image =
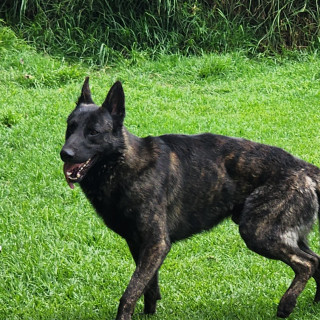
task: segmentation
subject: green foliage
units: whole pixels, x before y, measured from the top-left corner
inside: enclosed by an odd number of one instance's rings
[[[24,47],[24,48],[27,46],[24,46],[22,41],[18,40],[16,36],[13,31],[9,28],[8,27],[4,27],[2,22],[0,19],[0,51],[1,53],[5,52],[9,50],[16,50],[19,45],[21,49]]]
[[[49,53],[58,54],[65,57],[79,59],[102,66],[117,60],[119,56],[132,57],[136,51],[144,51],[153,57],[163,53],[198,54],[214,52],[228,52],[240,49],[248,53],[266,52],[279,52],[284,49],[318,48],[320,36],[319,30],[320,8],[317,1],[301,0],[271,0],[243,1],[237,0],[219,1],[195,0],[191,1],[165,0],[150,1],[146,0],[138,1],[92,1],[77,0],[73,1],[61,0],[46,1],[42,0],[3,0],[0,6],[0,16],[13,26],[21,36]]]
[[[72,65],[40,55],[17,39],[9,29],[0,26],[0,39],[8,38],[6,49],[1,51],[0,68],[2,79],[0,83],[0,242],[2,249],[0,256],[0,319],[52,320],[57,319],[114,319],[119,299],[125,288],[134,269],[134,263],[124,241],[105,227],[79,189],[70,190],[64,179],[59,152],[64,140],[67,116],[74,106],[84,78],[89,73],[80,65]],[[97,71],[90,70],[93,98],[99,105],[103,101],[110,86],[117,79],[122,80],[126,96],[127,116],[124,122],[130,131],[139,136],[156,135],[164,133],[198,133],[207,131],[241,137],[279,146],[308,161],[320,166],[319,132],[320,60],[317,54],[297,54],[289,59],[276,56],[251,59],[242,54],[205,54],[200,57],[183,57],[179,55],[162,56],[156,61],[150,61],[143,54],[135,53],[134,63],[128,59],[116,67]],[[280,298],[294,277],[293,272],[281,262],[264,259],[246,248],[238,233],[237,226],[229,219],[215,229],[174,245],[160,271],[161,299],[156,316],[148,317],[141,315],[143,307],[140,299],[133,319],[176,320],[242,319],[251,320],[273,319]],[[310,280],[290,320],[319,320],[320,306],[312,303],[315,291],[315,282]],[[310,237],[310,245],[319,252],[319,233],[315,230]],[[28,83],[29,79],[21,80],[27,72],[37,79],[36,85]]]

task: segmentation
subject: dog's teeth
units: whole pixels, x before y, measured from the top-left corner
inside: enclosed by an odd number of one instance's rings
[[[81,178],[82,174],[83,171],[88,167],[90,162],[91,162],[91,158],[89,159],[81,165],[74,169],[70,171],[66,172],[66,175],[70,181],[76,181]]]

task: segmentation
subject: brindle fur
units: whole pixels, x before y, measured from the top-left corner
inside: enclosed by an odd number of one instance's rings
[[[319,256],[308,248],[307,236],[319,212],[320,172],[318,168],[293,156],[279,148],[240,139],[206,133],[198,135],[176,135],[172,134],[155,137],[140,138],[130,134],[123,124],[125,115],[124,94],[121,82],[116,82],[111,88],[106,99],[101,107],[96,106],[92,100],[87,77],[76,107],[69,117],[65,144],[61,152],[62,161],[69,163],[82,163],[96,154],[97,160],[80,182],[81,188],[107,226],[126,240],[136,264],[136,268],[120,302],[116,320],[130,320],[137,301],[144,293],[144,312],[150,314],[155,313],[157,300],[161,299],[158,283],[158,271],[173,243],[214,226],[229,216],[238,224],[240,233],[248,248],[268,258],[280,260],[289,265],[295,272],[294,280],[279,303],[277,315],[284,318],[289,316],[296,304],[297,299],[311,276],[315,279],[317,286],[315,301],[320,301],[320,279]]]

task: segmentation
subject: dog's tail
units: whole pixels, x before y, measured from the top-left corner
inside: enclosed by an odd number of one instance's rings
[[[307,164],[309,165],[308,169],[309,175],[308,173],[309,179],[310,177],[312,181],[310,186],[312,186],[312,188],[315,192],[317,196],[318,206],[318,217],[319,233],[320,231],[320,169],[317,167],[311,164]]]
[[[316,188],[315,189],[318,200],[318,219],[319,233],[320,231],[320,173],[315,180],[316,186]]]

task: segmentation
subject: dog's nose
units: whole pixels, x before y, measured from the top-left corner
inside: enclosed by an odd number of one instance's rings
[[[66,162],[71,160],[71,158],[72,160],[75,154],[74,151],[70,148],[62,148],[61,153],[60,151],[60,156],[63,161]]]

